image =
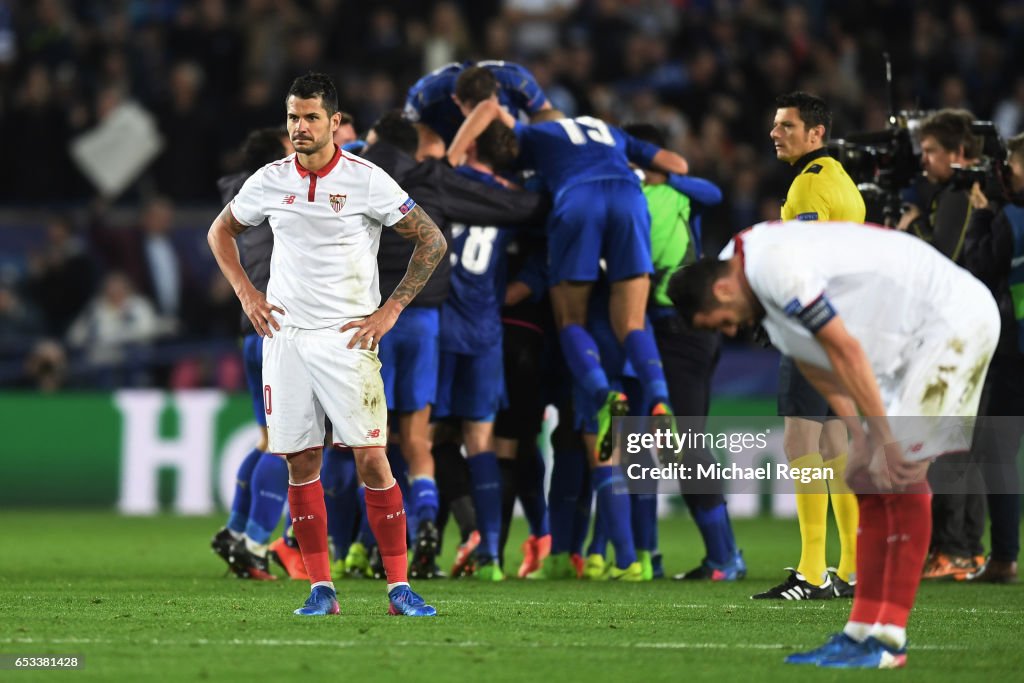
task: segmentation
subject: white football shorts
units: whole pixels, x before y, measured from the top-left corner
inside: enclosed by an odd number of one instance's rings
[[[879,381],[894,435],[904,447],[904,457],[913,461],[936,457],[948,453],[969,450],[976,416],[989,365],[998,342],[1001,327],[998,309],[986,290],[983,296],[973,297],[973,305],[963,310],[955,325],[943,324],[932,326],[930,332],[922,334],[918,345],[900,376]]]
[[[291,454],[323,445],[325,434],[325,416],[331,420],[334,444],[350,447],[385,446],[387,438],[387,410],[377,351],[345,348],[356,329],[340,333],[337,328],[306,330],[285,327],[263,341],[264,407],[266,411],[270,451],[279,454]]]

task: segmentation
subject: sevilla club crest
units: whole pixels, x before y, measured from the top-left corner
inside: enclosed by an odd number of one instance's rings
[[[345,204],[347,199],[347,195],[343,194],[330,194],[329,197],[330,204],[332,208],[336,213],[341,211]]]

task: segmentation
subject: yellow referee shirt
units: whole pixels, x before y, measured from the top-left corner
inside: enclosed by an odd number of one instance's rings
[[[793,165],[800,170],[790,187],[781,212],[782,220],[844,221],[864,223],[866,210],[862,196],[839,162],[828,155],[827,149],[821,148],[803,156]]]

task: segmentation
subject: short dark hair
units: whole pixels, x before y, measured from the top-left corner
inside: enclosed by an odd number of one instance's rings
[[[456,80],[455,87],[455,95],[463,103],[474,106],[487,99],[497,92],[498,84],[494,75],[487,67],[471,66],[462,71]]]
[[[295,79],[288,91],[286,98],[294,96],[300,99],[310,99],[319,98],[329,118],[339,111],[337,91],[331,78],[325,74],[316,72],[311,72]]]
[[[824,127],[823,140],[828,140],[832,127],[832,113],[823,99],[802,91],[797,91],[778,96],[775,102],[777,108],[796,108],[801,119],[807,128],[812,128],[820,125]]]
[[[707,257],[695,263],[680,269],[671,276],[667,289],[667,294],[679,314],[686,325],[692,327],[694,317],[697,313],[710,311],[716,306],[712,287],[715,281],[727,275],[730,261]]]
[[[947,108],[938,111],[927,117],[921,124],[919,131],[920,140],[927,136],[934,137],[941,147],[950,152],[957,152],[962,145],[966,157],[973,159],[980,156],[982,143],[980,139],[970,131],[974,120],[973,114],[967,110]]]
[[[242,149],[245,170],[253,172],[267,164],[282,158],[285,150],[282,140],[287,137],[287,132],[279,128],[262,128],[250,132],[243,144]]]
[[[512,167],[519,153],[519,148],[517,138],[512,130],[499,121],[492,121],[476,139],[476,149],[477,155],[481,161],[489,165],[496,171],[506,170]]]
[[[655,125],[647,123],[632,123],[623,126],[623,130],[632,137],[655,145],[661,148],[665,148],[667,143],[667,137],[663,129]]]
[[[404,118],[401,110],[393,109],[386,112],[375,122],[371,128],[375,133],[379,141],[385,142],[410,155],[415,155],[419,144],[418,132],[412,122]]]

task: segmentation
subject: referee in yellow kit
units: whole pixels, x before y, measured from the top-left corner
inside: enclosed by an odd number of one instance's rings
[[[829,482],[795,483],[797,508],[801,540],[801,555],[798,566],[782,584],[751,597],[760,599],[806,600],[853,596],[855,581],[858,504],[843,480],[847,455],[846,427],[837,419],[832,419],[827,403],[800,373],[791,358],[783,357],[780,364],[778,410],[785,423],[784,450],[791,467],[821,467],[824,462],[835,471],[835,479]],[[782,220],[864,222],[865,204],[855,185],[838,161],[829,156],[825,146],[831,126],[831,113],[824,101],[807,93],[795,92],[776,98],[777,109],[770,135],[778,158],[790,164],[796,172],[781,211]],[[841,544],[841,555],[838,568],[831,572],[827,566],[825,547],[827,512],[831,498]]]

